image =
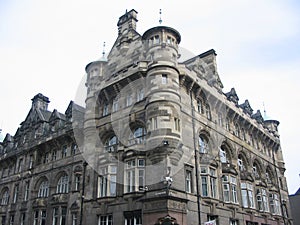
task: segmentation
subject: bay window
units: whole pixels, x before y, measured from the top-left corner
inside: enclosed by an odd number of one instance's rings
[[[254,202],[253,189],[253,185],[249,183],[243,182],[241,184],[241,192],[242,202],[242,206],[245,208],[255,208]]]
[[[238,203],[237,196],[237,182],[236,177],[235,177],[231,175],[223,175],[222,178],[223,196],[224,203],[225,202]]]
[[[145,182],[145,160],[143,159],[141,159],[137,158],[139,159],[133,159],[126,162],[125,179],[125,188],[126,186],[125,192],[129,192],[142,191],[144,190]]]
[[[260,211],[269,212],[269,207],[267,193],[266,189],[260,188],[259,187],[256,191],[256,195],[257,203],[258,208]]]
[[[98,192],[97,196],[98,198],[112,196],[116,196],[116,182],[117,170],[117,166],[113,165],[109,165],[100,169],[100,174],[98,178]]]
[[[202,197],[207,197],[216,198],[217,196],[217,183],[216,170],[213,168],[201,167],[200,173],[201,175],[201,191]]]

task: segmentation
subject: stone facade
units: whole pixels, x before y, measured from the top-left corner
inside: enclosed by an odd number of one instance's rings
[[[294,220],[294,225],[300,225],[300,213],[299,215],[300,209],[300,187],[295,194],[289,196],[290,204],[292,214],[293,222]]]
[[[217,71],[215,50],[211,50],[187,60],[181,60],[179,46],[181,39],[179,32],[172,28],[164,26],[151,28],[141,35],[136,31],[137,13],[134,9],[120,17],[118,24],[118,37],[107,57],[90,63],[86,66],[87,80],[86,110],[71,102],[65,114],[47,111],[49,99],[41,94],[35,95],[29,114],[14,136],[7,135],[0,146],[0,169],[2,176],[0,183],[0,218],[3,224],[39,224],[43,225],[88,224],[123,224],[127,225],[182,224],[194,225],[212,221],[217,225],[229,224],[234,225],[249,224],[292,224],[284,166],[278,131],[279,122],[275,120],[264,120],[259,111],[254,113],[248,100],[241,104],[234,89],[227,93],[222,92],[223,86]]]

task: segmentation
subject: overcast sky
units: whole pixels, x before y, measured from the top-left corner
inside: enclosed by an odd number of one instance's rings
[[[38,93],[46,95],[51,101],[49,109],[65,112],[70,100],[74,100],[80,83],[85,79],[85,65],[101,57],[103,41],[106,41],[106,53],[110,50],[117,36],[117,22],[119,17],[124,14],[126,9],[135,9],[138,13],[137,31],[141,34],[148,29],[159,24],[159,9],[162,9],[163,25],[170,26],[179,31],[182,37],[181,46],[197,55],[212,48],[217,52],[218,71],[226,93],[234,86],[242,104],[247,98],[253,109],[263,111],[263,101],[269,117],[280,121],[279,132],[287,170],[286,172],[290,194],[294,194],[300,186],[300,151],[298,145],[300,130],[298,119],[300,112],[300,84],[300,3],[296,0],[275,1],[271,0],[203,0],[165,1],[159,0],[139,1],[63,0],[22,0],[0,0],[0,101],[1,105],[0,116],[0,128],[5,132],[14,135],[19,125],[25,118],[31,106],[31,98]]]

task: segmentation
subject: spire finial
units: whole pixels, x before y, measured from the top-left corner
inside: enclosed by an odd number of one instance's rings
[[[263,102],[264,116],[265,119],[267,116],[265,107],[265,103]]]
[[[162,21],[162,17],[161,19],[162,12],[161,8],[159,11],[160,17],[159,22],[161,25]]]
[[[105,43],[104,41],[103,46],[102,56],[104,59],[105,55]]]

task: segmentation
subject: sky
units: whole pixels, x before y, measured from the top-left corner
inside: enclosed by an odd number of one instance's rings
[[[300,3],[296,0],[275,1],[271,0],[200,0],[170,1],[162,0],[140,1],[63,0],[0,0],[0,126],[3,137],[7,133],[14,135],[19,125],[25,118],[31,106],[31,98],[39,92],[50,98],[49,111],[55,109],[64,113],[70,101],[80,99],[83,95],[81,86],[85,80],[85,66],[90,62],[102,57],[103,42],[107,42],[104,50],[108,53],[117,37],[117,19],[128,10],[135,9],[138,13],[137,31],[142,35],[147,29],[159,25],[159,9],[162,9],[162,25],[173,27],[180,32],[182,39],[180,46],[192,52],[196,55],[213,48],[217,54],[218,72],[224,86],[223,91],[228,92],[234,86],[242,104],[247,98],[254,110],[264,111],[264,106],[269,117],[280,121],[279,129],[286,170],[287,181],[290,194],[294,194],[300,186],[300,151],[298,147],[298,135],[300,131],[299,117],[300,113],[300,97],[298,93],[300,85]]]

